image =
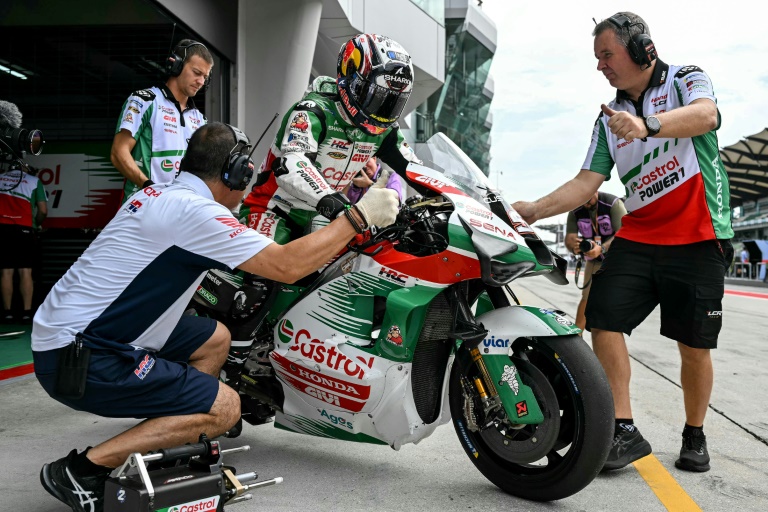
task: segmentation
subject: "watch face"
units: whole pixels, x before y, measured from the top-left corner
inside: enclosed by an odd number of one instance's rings
[[[652,116],[650,116],[646,118],[646,125],[649,131],[656,133],[660,132],[659,131],[661,126],[659,121],[656,117]]]

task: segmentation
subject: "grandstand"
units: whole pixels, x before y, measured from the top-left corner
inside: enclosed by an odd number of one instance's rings
[[[754,135],[750,136],[732,145],[722,148],[720,154],[727,171],[730,183],[731,205],[733,212],[733,226],[735,233],[734,241],[738,241],[754,239],[768,239],[768,128]]]

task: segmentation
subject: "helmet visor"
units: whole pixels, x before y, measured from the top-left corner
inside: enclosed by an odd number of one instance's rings
[[[363,79],[357,74],[351,84],[351,90],[364,114],[369,116],[376,121],[389,124],[394,123],[400,116],[410,96],[410,92],[400,92],[384,87]]]

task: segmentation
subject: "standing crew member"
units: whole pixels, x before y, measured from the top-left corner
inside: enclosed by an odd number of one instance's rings
[[[213,65],[213,56],[202,43],[185,38],[176,47],[166,62],[167,82],[163,85],[137,91],[131,94],[124,104],[111,149],[111,160],[114,166],[125,178],[123,202],[138,190],[155,183],[160,184],[170,183],[179,172],[179,164],[186,150],[188,141],[196,130],[207,122],[206,118],[197,108],[191,98],[207,86]]]
[[[4,311],[3,320],[11,323],[14,319],[12,309],[14,286],[14,269],[19,271],[19,289],[22,299],[23,311],[21,317],[22,323],[31,323],[32,318],[33,294],[34,285],[33,281],[32,268],[36,258],[36,242],[34,230],[39,228],[48,214],[46,193],[42,183],[37,177],[24,172],[21,168],[16,168],[0,175],[0,182],[5,181],[17,185],[13,188],[0,186],[0,238],[4,241],[5,249],[0,250],[0,266],[2,270],[1,285]]]
[[[629,334],[660,304],[662,335],[676,341],[681,355],[681,378],[686,416],[681,450],[675,466],[684,470],[702,472],[711,469],[703,427],[713,383],[713,371],[710,350],[716,348],[723,315],[724,276],[733,255],[728,176],[720,157],[716,132],[721,122],[710,77],[699,67],[670,65],[658,59],[647,23],[634,13],[620,12],[597,24],[593,32],[597,68],[616,90],[615,99],[603,106],[593,129],[592,142],[580,173],[561,187],[534,202],[518,202],[512,206],[529,223],[564,212],[584,203],[608,179],[615,164],[626,193],[627,214],[600,271],[593,276],[591,296],[586,308],[586,328],[592,332],[593,349],[606,371],[613,393],[616,418],[615,439],[604,469],[618,469],[651,453],[651,447],[633,424],[629,392],[631,366],[623,333]]]

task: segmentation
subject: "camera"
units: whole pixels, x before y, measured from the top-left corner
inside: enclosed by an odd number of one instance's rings
[[[41,153],[44,142],[43,135],[41,131],[37,129],[28,129],[21,127],[22,115],[17,106],[13,103],[0,100],[0,154],[6,159],[10,160],[23,158],[24,153],[30,153],[37,156]]]
[[[579,249],[581,253],[585,253],[588,252],[594,248],[595,244],[594,240],[584,239],[579,242]]]
[[[0,100],[0,191],[6,192],[14,189],[21,184],[24,178],[24,173],[30,174],[30,167],[22,160],[27,152],[37,156],[41,153],[44,142],[42,131],[35,129],[28,129],[21,127],[22,114],[15,104]]]
[[[42,151],[42,147],[44,143],[42,131],[35,129],[30,129],[8,127],[4,129],[0,129],[0,141],[3,141],[0,145],[0,153],[4,154],[10,152],[18,157],[25,152],[35,155],[39,155]]]

